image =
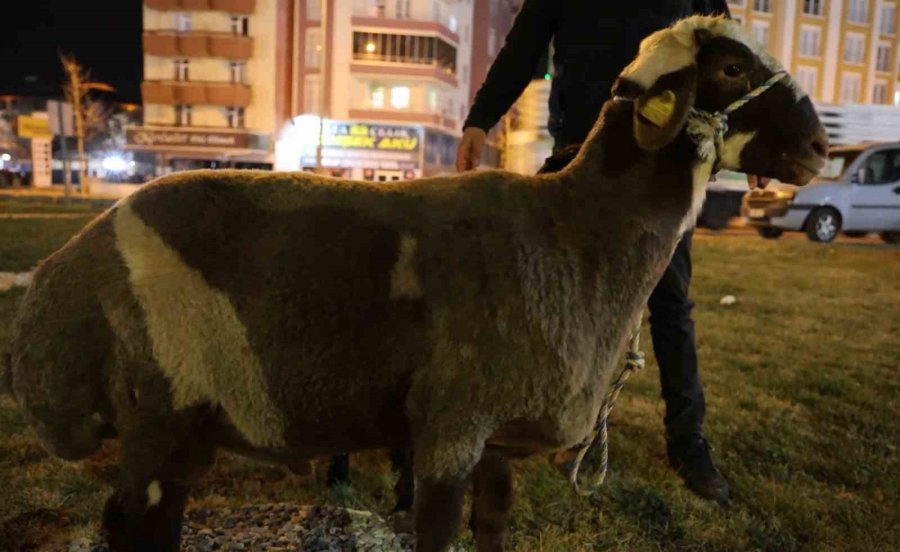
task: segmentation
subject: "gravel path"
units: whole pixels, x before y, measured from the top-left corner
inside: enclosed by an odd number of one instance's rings
[[[375,552],[411,552],[413,548],[413,536],[408,534],[396,535],[384,519],[372,513],[328,506],[302,507],[290,504],[261,504],[232,509],[198,509],[187,513],[182,533],[182,552],[232,551]],[[53,552],[108,552],[108,547],[99,537],[92,541],[84,540],[76,541]]]

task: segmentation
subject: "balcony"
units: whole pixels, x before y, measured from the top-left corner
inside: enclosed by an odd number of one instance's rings
[[[456,75],[441,67],[436,64],[408,64],[381,62],[375,61],[371,62],[359,60],[352,60],[350,68],[351,74],[362,75],[371,75],[383,77],[417,78],[437,81],[454,88],[458,87],[458,81]]]
[[[196,105],[215,105],[231,107],[246,107],[251,101],[250,87],[246,85],[233,83],[186,81],[144,81],[141,86],[144,103],[173,105],[177,104]]]
[[[455,120],[445,117],[437,113],[401,110],[395,109],[378,109],[370,108],[362,109],[350,108],[348,114],[351,119],[365,121],[384,121],[393,123],[414,124],[422,124],[446,128],[450,130],[457,130],[457,124]]]
[[[145,31],[143,37],[143,45],[145,54],[163,57],[211,57],[238,60],[245,60],[251,58],[253,51],[253,38],[235,35],[230,33],[221,33],[201,31],[185,32],[178,32],[171,30],[160,30],[158,31]]]
[[[144,0],[144,4],[148,7],[152,9],[164,11],[201,11],[216,10],[234,14],[252,14],[255,10],[255,0]]]

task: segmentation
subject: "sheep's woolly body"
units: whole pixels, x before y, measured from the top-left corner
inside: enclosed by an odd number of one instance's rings
[[[399,250],[398,259],[392,270],[391,279],[391,298],[398,298],[403,297],[411,299],[416,299],[421,298],[422,294],[421,284],[415,270],[414,262],[417,245],[417,241],[414,237],[407,235],[403,235],[399,244]]]
[[[126,201],[116,210],[114,224],[117,248],[128,266],[131,288],[143,310],[155,360],[171,384],[173,406],[177,409],[207,403],[222,406],[238,429],[249,442],[257,446],[278,446],[284,444],[282,415],[272,406],[263,377],[261,364],[248,342],[245,328],[227,296],[208,285],[197,271],[185,265],[178,253],[170,248],[153,229],[144,224]]]

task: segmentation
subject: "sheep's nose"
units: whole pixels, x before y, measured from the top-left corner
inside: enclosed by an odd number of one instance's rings
[[[829,144],[829,138],[825,128],[820,124],[812,136],[809,145],[812,151],[817,155],[821,157],[826,157],[828,152]]]

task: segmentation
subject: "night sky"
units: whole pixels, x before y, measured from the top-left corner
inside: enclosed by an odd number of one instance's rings
[[[58,53],[71,53],[90,71],[93,80],[108,83],[117,89],[116,99],[132,102],[140,102],[139,86],[142,74],[141,33],[141,0],[8,0],[3,9],[6,13],[0,33],[0,93],[56,95],[63,77]],[[14,15],[9,12],[15,6]]]

